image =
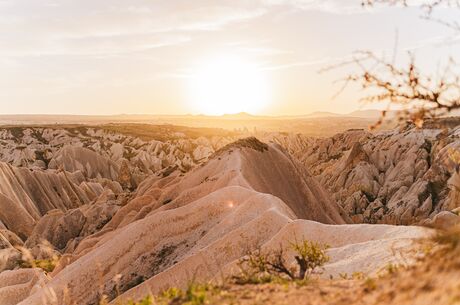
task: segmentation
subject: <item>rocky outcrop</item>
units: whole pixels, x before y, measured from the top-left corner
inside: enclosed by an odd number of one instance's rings
[[[235,264],[249,249],[261,248],[278,248],[280,242],[287,243],[296,237],[309,239],[330,244],[331,261],[324,276],[337,276],[341,272],[363,271],[371,274],[395,259],[392,253],[396,247],[399,251],[410,247],[412,239],[426,236],[428,231],[421,228],[409,227],[344,225],[348,218],[340,213],[340,208],[332,201],[328,192],[298,163],[278,145],[266,145],[253,138],[230,146],[216,154],[211,160],[185,174],[174,173],[164,177],[152,177],[144,181],[139,187],[134,198],[120,209],[104,227],[96,233],[83,238],[78,245],[64,255],[45,289],[34,291],[19,304],[41,304],[46,297],[45,291],[52,290],[58,301],[63,299],[64,294],[78,304],[97,303],[101,292],[114,299],[120,291],[121,295],[113,304],[123,299],[143,297],[147,291],[155,293],[171,286],[183,287],[192,279],[197,281],[208,280],[223,272],[228,275],[236,271]],[[321,224],[315,221],[321,221],[330,225]]]
[[[186,172],[196,165],[207,160],[218,149],[233,141],[232,137],[211,136],[207,137],[186,138],[184,134],[179,135],[163,127],[153,126],[143,133],[156,129],[163,131],[159,134],[159,140],[144,141],[137,137],[110,130],[110,128],[81,126],[77,127],[18,127],[0,128],[0,160],[14,166],[35,169],[63,169],[69,172],[80,172],[87,178],[104,178],[119,182],[126,189],[134,189],[142,180],[167,168],[175,166],[179,171]],[[126,177],[129,171],[130,177]]]
[[[0,229],[0,249],[4,249],[12,247],[20,247],[24,246],[24,242],[13,232],[6,229]]]
[[[228,143],[228,139],[216,137],[197,137],[189,139],[183,134],[167,134],[168,128],[162,128],[165,132],[160,133],[162,140],[145,141],[136,137],[99,128],[81,126],[48,128],[19,126],[0,128],[0,160],[5,161],[0,163],[0,229],[17,234],[35,258],[46,257],[48,247],[51,254],[73,251],[84,237],[97,233],[110,221],[129,195],[146,177],[155,175],[164,176],[188,171],[197,164],[203,162],[218,149]],[[16,268],[21,254],[2,237],[2,254],[0,258],[0,264],[7,265],[6,269]]]
[[[455,209],[460,207],[460,163],[455,169],[454,173],[448,181],[448,185],[450,189],[450,193],[448,207],[451,209]]]
[[[79,208],[66,212],[59,210],[51,210],[40,219],[26,243],[26,247],[33,248],[40,245],[45,240],[57,249],[62,251],[66,246],[68,241],[79,236],[79,235],[82,230],[85,223],[85,217]]]
[[[411,128],[381,132],[374,134],[361,130],[351,130],[332,137],[315,139],[297,135],[270,134],[264,137],[285,147],[311,171],[321,183],[332,193],[333,197],[355,222],[402,224],[414,224],[433,217],[443,210],[451,210],[460,204],[458,190],[455,186],[457,182],[456,164],[460,163],[460,158],[455,158],[460,148],[459,126],[450,130],[434,129],[421,129]]]
[[[49,280],[42,269],[20,269],[22,270],[7,271],[0,273],[0,304],[5,305],[15,305],[22,301],[32,292],[43,288]]]
[[[65,211],[59,210],[53,210],[44,215],[37,223],[33,231],[25,243],[25,246],[29,249],[40,247],[44,244],[52,247],[52,250],[57,250],[62,253],[68,250],[71,251],[76,247],[81,239],[92,234],[96,233],[103,228],[103,226],[109,222],[120,207],[120,201],[115,199],[115,195],[109,191],[105,191],[97,200],[89,204],[82,205],[78,208]]]
[[[413,239],[429,236],[431,231],[423,228],[382,225],[351,225],[346,223],[356,222],[404,224],[421,223],[437,228],[446,228],[457,222],[458,174],[453,153],[459,146],[460,130],[423,130],[411,129],[372,134],[362,130],[353,130],[325,139],[289,134],[264,134],[265,144],[253,137],[232,142],[227,138],[209,137],[185,138],[183,134],[160,140],[146,140],[97,128],[80,127],[76,128],[42,128],[0,129],[0,159],[6,162],[0,164],[0,270],[17,268],[21,254],[15,247],[24,245],[34,258],[61,257],[57,267],[39,289],[30,289],[29,283],[39,283],[28,273],[24,280],[0,287],[0,300],[14,304],[28,305],[41,304],[51,290],[60,303],[65,295],[78,304],[97,303],[102,292],[112,300],[121,292],[120,299],[143,297],[147,292],[158,292],[171,286],[184,287],[190,280],[207,281],[223,273],[230,275],[236,271],[236,263],[251,248],[275,249],[297,237],[329,244],[331,260],[325,267],[325,277],[358,271],[372,275],[389,263],[397,263],[394,251],[412,250]],[[28,291],[18,289],[26,286]]]
[[[0,163],[0,220],[7,228],[25,239],[30,235],[37,221],[50,210],[59,209],[63,211],[78,207],[89,202],[99,196],[104,189],[99,183],[87,184],[83,175],[79,172],[72,173],[52,171],[32,170],[24,168],[18,168],[5,163]]]
[[[113,161],[100,155],[93,151],[83,147],[65,146],[60,150],[59,150],[49,163],[48,168],[53,169],[61,169],[70,172],[81,172],[85,177],[92,178],[104,178],[112,180],[116,180],[118,178],[119,166]]]
[[[460,216],[456,213],[449,211],[443,211],[434,216],[432,219],[428,219],[422,222],[423,225],[434,228],[443,230],[447,230],[455,226],[460,224]]]

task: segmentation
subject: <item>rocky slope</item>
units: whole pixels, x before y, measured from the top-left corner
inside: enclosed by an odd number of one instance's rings
[[[373,134],[363,130],[351,130],[336,135],[330,138],[312,138],[299,135],[272,134],[264,136],[266,140],[271,140],[283,146],[294,156],[302,162],[333,195],[333,197],[355,222],[401,224],[410,224],[419,223],[433,217],[442,211],[452,210],[460,206],[460,199],[459,195],[460,183],[457,165],[460,161],[460,126],[442,130],[441,128],[425,129],[407,128],[403,130],[394,130]]]
[[[0,160],[17,167],[24,167],[34,169],[63,169],[70,172],[80,171],[86,178],[105,178],[119,181],[133,188],[146,177],[169,168],[176,168],[184,172],[188,170],[198,163],[205,160],[216,150],[231,142],[235,138],[226,136],[214,136],[208,131],[205,136],[200,136],[200,132],[192,130],[193,137],[188,137],[185,133],[176,131],[172,128],[140,125],[136,128],[128,126],[109,125],[98,127],[81,126],[35,127],[6,127],[0,128]],[[131,177],[127,177],[126,173],[130,173]],[[153,132],[158,130],[162,132]]]
[[[31,171],[25,168],[18,168],[5,163],[0,163],[0,207],[0,223],[1,223],[22,238],[29,237],[36,222],[47,212],[54,209],[68,210],[88,203],[96,198],[103,192],[104,188],[101,184],[88,182],[80,172],[71,173],[59,172]]]
[[[116,126],[111,125],[107,129],[96,127],[5,127],[0,129],[0,225],[7,228],[24,239],[29,237],[36,222],[49,211],[56,209],[67,211],[95,201],[102,194],[108,192],[115,196],[132,191],[147,177],[157,175],[167,175],[175,171],[185,172],[197,164],[204,161],[215,151],[231,141],[230,137],[204,137],[186,138],[185,134],[172,131],[165,127],[159,128],[152,126],[151,130],[161,129],[161,137],[163,141],[152,140],[144,141],[137,137],[113,131]],[[145,133],[145,129],[140,130]]]
[[[98,229],[85,229],[89,212],[81,208],[64,213],[54,212],[47,215],[35,226],[32,236],[25,244],[34,245],[37,236],[47,236],[47,232],[53,231],[50,242],[54,249],[64,253],[54,271],[43,281],[42,275],[21,270],[0,274],[8,284],[0,287],[0,300],[5,304],[41,304],[54,301],[63,305],[68,299],[77,304],[96,304],[104,294],[111,300],[143,297],[147,292],[157,292],[172,286],[184,286],[191,280],[207,280],[237,271],[236,262],[250,250],[259,247],[273,249],[289,242],[296,236],[329,244],[331,260],[325,267],[325,277],[358,271],[373,274],[395,259],[393,252],[411,249],[412,240],[428,235],[428,231],[422,228],[375,225],[345,225],[349,220],[329,194],[311,174],[278,145],[268,145],[251,138],[236,142],[219,150],[205,163],[184,174],[177,171],[166,177],[152,176],[142,182],[132,199],[115,211],[108,222]],[[64,222],[70,227],[69,231],[58,231]],[[23,279],[14,281],[15,272],[21,272]],[[30,290],[20,289],[32,283],[37,288]],[[105,200],[101,200],[88,208],[104,204]]]
[[[427,255],[419,258],[416,263],[408,268],[400,267],[389,268],[377,277],[368,277],[357,274],[346,278],[311,280],[306,283],[284,282],[275,282],[260,284],[252,284],[240,285],[229,282],[223,285],[212,286],[208,285],[199,286],[194,290],[195,295],[200,295],[206,304],[239,305],[268,304],[325,305],[386,305],[390,304],[407,305],[427,305],[431,304],[442,305],[454,305],[459,304],[460,296],[458,289],[458,274],[460,270],[460,248],[451,244],[432,251]],[[157,301],[168,305],[179,304],[187,304],[187,297],[183,297],[180,301],[167,296],[155,296]],[[448,244],[454,240],[447,238]]]
[[[233,274],[238,271],[236,262],[251,249],[277,249],[298,237],[329,244],[331,261],[325,266],[324,277],[356,272],[374,275],[390,262],[399,262],[394,252],[412,253],[413,240],[430,235],[430,231],[419,227],[400,227],[373,224],[426,224],[436,227],[447,227],[459,222],[460,217],[451,211],[460,205],[460,175],[457,165],[460,161],[460,127],[423,129],[410,128],[373,134],[362,130],[350,130],[330,138],[313,138],[295,134],[259,133],[260,141],[254,138],[239,139],[239,134],[190,133],[167,126],[122,127],[109,125],[105,127],[0,127],[0,304],[72,304],[97,304],[104,294],[114,302],[158,292],[172,286],[184,287],[190,280],[205,281]],[[28,262],[57,260],[58,264],[52,273],[45,274],[41,269],[21,269]]]
[[[204,161],[216,150],[230,142],[231,138],[213,136],[213,130],[201,130],[164,126],[160,127],[140,125],[110,125],[102,127],[76,126],[21,127],[0,127],[0,226],[1,234],[0,257],[0,270],[15,268],[21,262],[21,254],[15,246],[24,246],[31,251],[34,258],[46,258],[76,246],[79,239],[99,231],[126,202],[133,190],[147,177],[166,176],[174,172],[185,172],[197,164]],[[45,239],[46,246],[41,245]]]
[[[272,141],[281,145],[322,183],[339,204],[356,223],[412,224],[425,222],[443,211],[453,210],[460,205],[460,176],[454,168],[460,161],[460,129],[453,124],[444,130],[435,126],[424,129],[409,128],[373,134],[363,130],[350,130],[328,138],[315,138],[292,134],[258,133],[258,137],[267,142]],[[168,174],[174,171],[186,172],[195,166],[204,162],[218,149],[240,137],[236,134],[228,135],[201,136],[195,132],[191,138],[183,132],[163,127],[152,126],[148,131],[160,128],[162,133],[154,132],[156,140],[151,138],[141,140],[137,135],[145,135],[145,126],[140,132],[134,128],[111,126],[109,127],[63,127],[5,128],[0,130],[0,160],[15,166],[45,170],[54,169],[80,173],[88,180],[105,184],[114,180],[123,190],[132,191],[146,178],[156,174]],[[111,188],[121,189],[112,183]]]

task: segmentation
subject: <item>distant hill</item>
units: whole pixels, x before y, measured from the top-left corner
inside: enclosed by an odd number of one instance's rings
[[[354,111],[346,115],[348,117],[370,118],[377,118],[381,116],[382,111],[380,110],[371,109],[369,110],[360,110]]]
[[[304,117],[310,118],[314,118],[331,117],[339,117],[344,115],[330,112],[324,112],[318,111],[307,115]]]

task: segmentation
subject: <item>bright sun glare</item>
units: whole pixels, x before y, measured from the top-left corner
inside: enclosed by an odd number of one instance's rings
[[[256,113],[260,111],[269,104],[270,100],[269,87],[266,76],[262,70],[256,65],[234,56],[221,56],[195,67],[189,81],[190,99],[193,109],[203,114],[212,115],[232,114],[241,112]]]

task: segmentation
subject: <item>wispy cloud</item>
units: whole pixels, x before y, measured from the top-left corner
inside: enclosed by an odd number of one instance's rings
[[[327,57],[326,58],[322,58],[309,61],[305,61],[293,62],[279,65],[267,66],[261,68],[261,70],[268,71],[272,71],[283,70],[293,68],[303,67],[307,67],[319,65],[323,65],[331,62],[331,58]]]
[[[193,5],[188,2],[181,4],[174,1],[158,1],[134,0],[129,2],[117,0],[112,1],[64,0],[57,2],[49,2],[16,0],[0,2],[0,44],[3,56],[14,56],[58,54],[66,54],[72,55],[79,54],[88,55],[92,52],[98,56],[105,51],[109,53],[128,52],[177,44],[189,41],[194,33],[204,31],[215,31],[233,23],[243,22],[261,16],[266,12],[266,8],[243,5],[227,5],[212,1],[203,1],[204,5]]]
[[[365,9],[360,5],[359,1],[353,0],[264,0],[267,5],[278,6],[282,5],[284,6],[288,6],[303,10],[314,11],[318,11],[327,13],[340,14],[353,14],[371,12],[373,9]]]

